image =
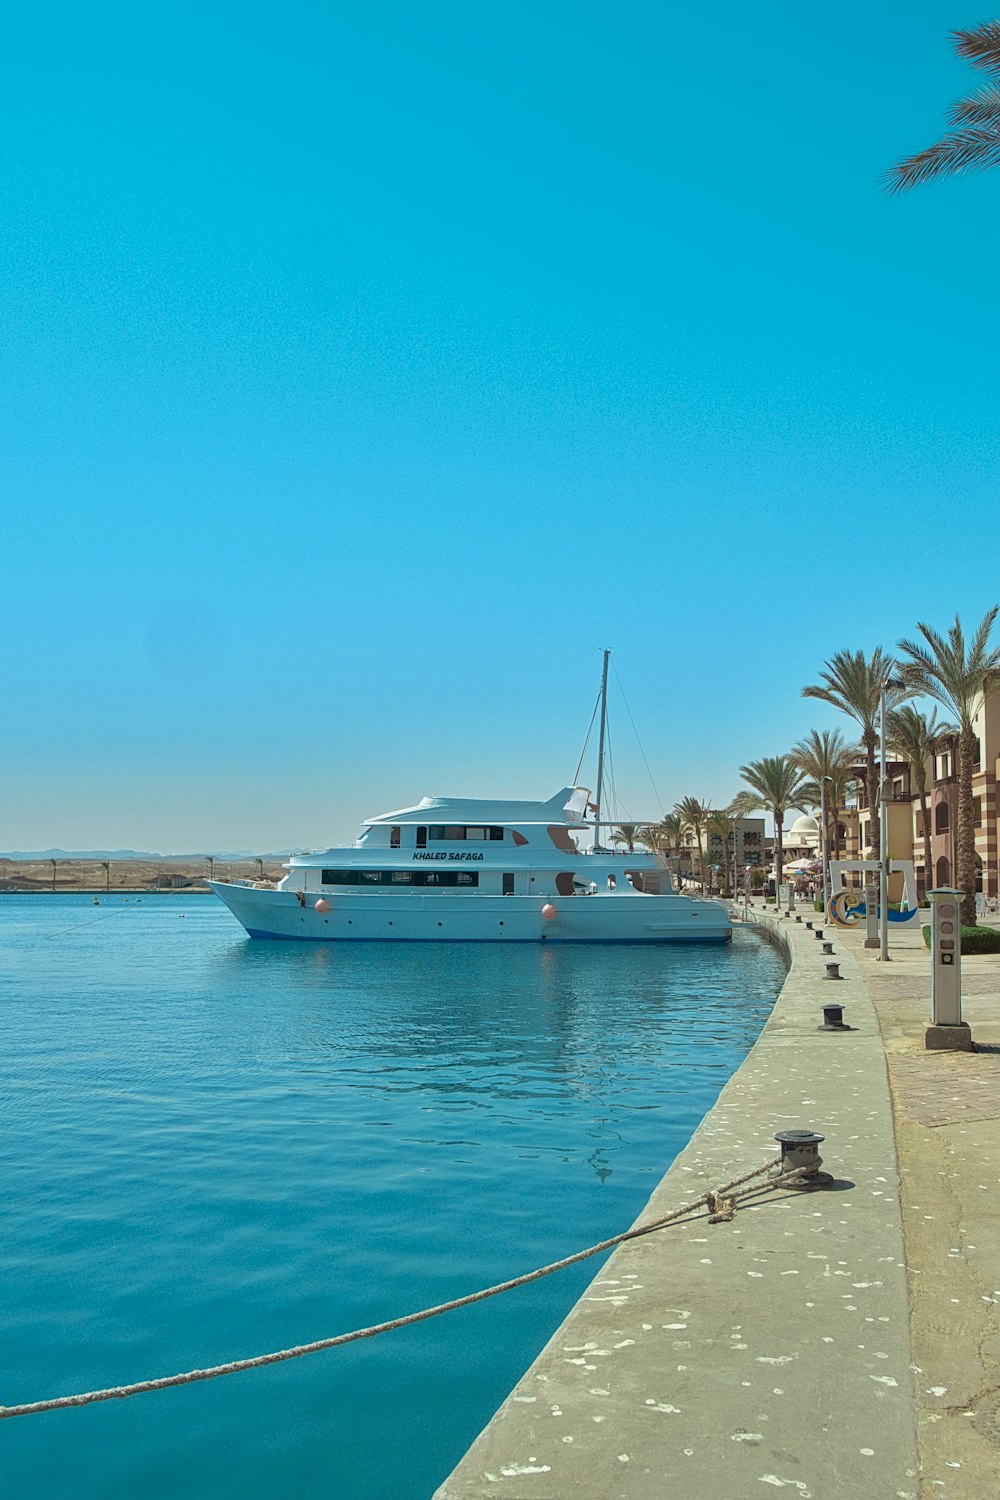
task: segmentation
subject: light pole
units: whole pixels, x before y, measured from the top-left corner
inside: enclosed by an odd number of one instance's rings
[[[883,681],[880,693],[880,769],[879,802],[880,853],[879,866],[879,917],[880,961],[890,961],[888,947],[888,882],[889,866],[888,843],[888,809],[886,793],[886,690],[902,688],[903,683],[887,675]]]
[[[828,781],[833,785],[833,777],[826,775],[820,779],[821,801],[822,843],[822,885],[824,921],[827,915],[829,896],[829,868],[828,829],[826,811],[825,785]]]

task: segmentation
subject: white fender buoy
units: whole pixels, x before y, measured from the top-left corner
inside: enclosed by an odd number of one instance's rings
[[[546,902],[541,909],[541,914],[544,919],[553,919],[557,914],[557,908],[551,902]]]
[[[326,913],[331,909],[329,901],[322,897],[315,902],[314,909],[320,913]]]

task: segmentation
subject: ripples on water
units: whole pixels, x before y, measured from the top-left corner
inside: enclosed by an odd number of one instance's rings
[[[773,951],[739,931],[731,948],[565,948],[423,945],[333,947],[250,941],[212,898],[107,898],[3,896],[0,900],[0,1156],[5,1224],[0,1253],[5,1355],[0,1400],[8,1404],[146,1378],[288,1346],[392,1317],[516,1274],[626,1228],[758,1034],[784,974]],[[174,1500],[262,1500],[283,1492],[357,1500],[424,1500],[450,1469],[598,1268],[597,1260],[510,1295],[377,1340],[189,1388],[0,1423],[0,1472],[10,1500]]]

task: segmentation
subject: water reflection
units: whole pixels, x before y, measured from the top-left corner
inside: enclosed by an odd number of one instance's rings
[[[776,958],[750,934],[738,933],[731,948],[502,948],[492,945],[315,945],[239,940],[216,950],[221,990],[241,996],[228,1015],[234,1028],[263,1027],[270,1043],[280,1036],[300,1092],[388,1101],[416,1098],[423,1114],[482,1117],[481,1128],[531,1130],[553,1137],[549,1122],[570,1112],[576,1134],[598,1144],[588,1160],[599,1181],[606,1181],[635,1114],[656,1109],[671,1116],[700,1099],[708,1103],[755,1038],[776,993]]]
[[[101,1385],[371,1323],[546,1262],[627,1226],[759,1030],[783,973],[774,952],[741,933],[730,950],[328,946],[253,942],[234,936],[230,915],[208,898],[149,903],[69,933],[76,914],[57,898],[5,898],[0,963],[0,1107],[10,1128],[0,1142],[0,1167],[8,1197],[0,1270],[9,1329],[8,1385],[18,1395]],[[108,1403],[65,1445],[47,1443],[45,1425],[22,1424],[4,1438],[23,1446],[4,1470],[11,1492],[49,1500],[133,1494],[265,1500],[283,1487],[380,1499],[430,1494],[592,1274],[586,1266],[455,1318],[337,1356],[143,1403]],[[342,1412],[361,1410],[366,1422],[344,1424]]]

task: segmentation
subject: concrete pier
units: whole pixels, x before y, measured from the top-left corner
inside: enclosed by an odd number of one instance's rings
[[[898,964],[880,966],[862,949],[863,934],[830,931],[842,979],[826,978],[827,958],[802,925],[759,909],[753,919],[790,957],[789,976],[758,1042],[657,1189],[640,1222],[697,1197],[776,1153],[775,1131],[799,1127],[817,1129],[834,1186],[809,1193],[777,1190],[740,1208],[733,1222],[708,1224],[706,1214],[617,1249],[438,1494],[436,1500],[473,1500],[492,1494],[512,1500],[663,1500],[741,1500],[782,1488],[802,1500],[924,1500],[993,1500],[1000,1491],[1000,1428],[996,1423],[1000,1353],[1000,1222],[996,1217],[1000,1107],[995,1055],[924,1053],[921,1038],[929,987],[927,955],[918,931],[894,942]],[[953,1137],[922,1138],[932,1126],[905,1117],[894,1127],[890,1071],[919,1115],[979,1100],[953,1124]],[[835,1000],[852,1030],[823,1030],[823,1009]],[[979,1068],[975,1079],[944,1081],[926,1069]],[[984,1110],[992,1110],[984,1157],[973,1148]],[[981,1230],[961,1222],[971,1196]],[[990,969],[1000,992],[1000,961]]]

